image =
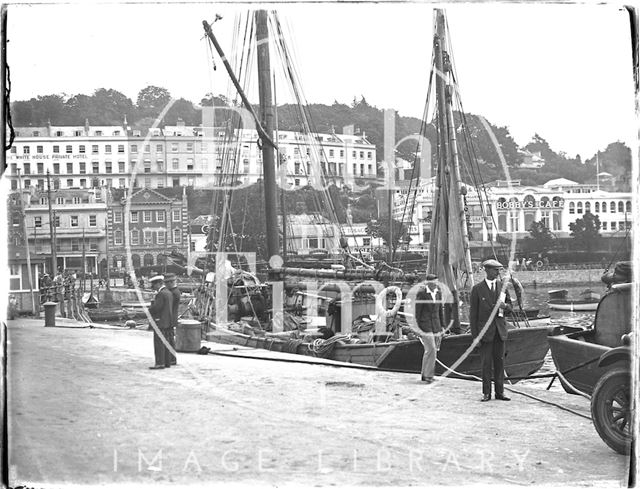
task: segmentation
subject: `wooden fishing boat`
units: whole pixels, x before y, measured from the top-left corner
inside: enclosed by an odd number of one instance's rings
[[[387,293],[391,285],[400,296],[400,302],[405,303],[407,290],[418,281],[417,277],[392,267],[374,269],[370,267],[349,270],[296,268],[272,265],[269,270],[269,283],[260,284],[253,278],[229,281],[230,291],[223,304],[214,297],[212,285],[202,288],[196,295],[196,310],[206,326],[206,339],[256,348],[315,356],[396,371],[420,372],[423,350],[421,343],[397,324],[398,314],[405,312],[397,305],[384,311],[387,320],[378,324],[384,330],[370,335],[369,341],[346,334],[334,324],[335,336],[325,339],[302,334],[270,333],[262,326],[273,324],[275,283],[283,290],[304,288],[305,282],[316,280],[323,295],[315,298],[323,301],[326,310],[344,300],[351,306],[355,305],[354,290],[363,299],[359,305],[363,308],[348,318],[350,324],[361,315],[379,315],[377,303],[388,302]],[[478,375],[481,371],[479,354],[473,351],[471,334],[462,333],[459,310],[462,286],[474,284],[462,183],[460,173],[452,99],[456,98],[459,111],[461,106],[450,56],[444,11],[436,8],[434,46],[434,73],[440,155],[437,162],[430,247],[427,272],[436,274],[442,281],[442,286],[449,291],[446,321],[454,326],[443,340],[439,354],[441,374],[451,367],[456,375]],[[272,257],[280,253],[275,197],[273,109],[268,58],[268,15],[273,15],[272,22],[278,24],[277,15],[259,11],[254,16],[257,46],[260,92],[260,118],[255,114],[207,22],[203,23],[207,35],[219,55],[247,110],[252,113],[262,143],[267,254]],[[547,328],[528,325],[532,327],[513,328],[509,332],[505,362],[507,373],[515,378],[531,374],[541,367],[548,349]],[[248,315],[255,327],[212,324],[216,302],[226,308],[229,316],[237,320]],[[211,235],[210,243],[218,243],[216,249],[225,249],[222,225],[217,240]],[[395,244],[391,244],[389,262],[394,263]],[[383,290],[373,287],[363,286],[363,282],[376,282]],[[322,154],[321,148],[315,148],[310,154]],[[426,184],[416,179],[415,186]],[[336,294],[328,294],[332,285]],[[315,291],[304,291],[309,296]],[[285,296],[278,301],[285,303]]]

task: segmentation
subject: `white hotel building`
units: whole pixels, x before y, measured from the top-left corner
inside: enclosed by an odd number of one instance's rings
[[[14,190],[18,188],[18,174],[22,175],[22,188],[35,187],[46,188],[46,175],[50,173],[52,189],[77,189],[97,187],[140,188],[156,188],[190,186],[198,188],[209,188],[218,183],[252,184],[262,178],[262,158],[256,130],[237,131],[229,137],[220,131],[207,131],[201,126],[186,126],[182,124],[153,129],[139,129],[127,127],[126,123],[122,126],[56,126],[16,128],[16,138],[7,156],[8,169],[6,173]],[[327,183],[341,185],[355,183],[363,185],[377,177],[376,148],[362,135],[315,134],[308,136],[289,131],[278,131],[277,138],[279,161],[286,164],[278,174],[279,184],[285,188],[302,187],[312,183],[321,166],[329,177]]]

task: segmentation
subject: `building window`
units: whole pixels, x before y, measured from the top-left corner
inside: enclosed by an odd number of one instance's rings
[[[48,199],[45,197],[41,197],[39,200],[39,204],[42,205],[47,205],[48,203]]]
[[[92,173],[94,174],[98,174],[99,172],[99,162],[95,161],[93,162],[92,163]]]
[[[132,245],[139,245],[139,231],[137,230],[132,230],[130,233],[131,246]]]
[[[174,228],[173,231],[173,242],[174,244],[178,244],[181,243],[181,237],[182,239],[181,230],[178,228]]]
[[[93,239],[90,239],[89,242],[89,250],[92,252],[98,251],[98,245],[97,240]]]
[[[159,222],[165,222],[165,211],[163,210],[159,210],[157,211],[156,212],[156,221]]]
[[[157,244],[162,245],[166,244],[165,243],[165,237],[166,231],[164,230],[160,230],[156,232],[158,233],[157,234],[156,241],[157,239]]]
[[[31,180],[29,179],[25,179],[24,182],[24,188],[26,189],[30,188],[31,184]]]
[[[85,154],[85,145],[79,145],[79,153],[81,154]]]
[[[179,159],[177,158],[173,158],[172,161],[172,169],[174,170],[178,170],[179,168]]]
[[[70,226],[73,227],[78,227],[79,225],[79,219],[77,215],[71,215],[70,218]]]
[[[624,202],[623,201],[619,201],[618,204],[618,212],[623,213],[625,212]],[[40,171],[39,172],[40,174]]]
[[[144,153],[150,153],[150,145],[145,145],[144,148]]]
[[[36,148],[36,152],[39,154],[42,154],[43,152],[43,147],[42,145],[38,145]]]
[[[585,204],[585,213],[590,212],[591,210],[591,203],[588,201],[586,201]]]
[[[97,216],[95,215],[90,215],[89,218],[89,227],[96,227],[97,225]]]
[[[77,196],[72,198],[72,203],[75,204],[81,204],[82,202],[82,201],[81,197],[77,197]]]
[[[79,165],[79,173],[82,174],[86,174],[86,163],[84,162],[80,162]]]
[[[30,147],[28,146],[24,146],[23,149],[23,154],[30,154]]]
[[[42,163],[37,163],[37,173],[39,174],[43,174],[44,172],[44,164]]]
[[[34,227],[37,228],[41,228],[42,226],[42,217],[40,216],[35,216],[34,219]]]
[[[23,167],[24,169],[24,174],[27,175],[31,174],[30,165],[30,163],[24,163]]]
[[[92,145],[92,154],[98,154],[99,152],[98,145]]]
[[[54,163],[53,166],[53,170],[54,174],[59,174],[60,172],[60,164],[58,163]]]
[[[118,152],[119,154],[123,154],[125,152],[124,145],[118,145]]]
[[[137,153],[138,150],[137,145],[133,144],[130,147],[131,153]]]
[[[613,202],[610,202],[610,211],[611,213],[615,213],[616,211],[616,207],[615,202],[611,201]]]
[[[80,249],[79,243],[79,239],[75,238],[72,238],[71,241],[71,251],[79,251]]]
[[[121,161],[119,162],[118,163],[118,169],[119,173],[124,173],[125,171],[125,162]]]
[[[582,214],[583,212],[583,204],[580,200],[578,203],[577,201],[577,214]]]
[[[72,188],[73,186],[73,179],[68,179],[67,178],[66,183],[67,188]]]
[[[65,151],[67,154],[71,154],[73,152],[72,145],[66,145],[65,150]]]
[[[110,174],[112,173],[112,162],[108,161],[106,161],[105,164],[105,173]]]
[[[144,180],[144,187],[147,188],[151,188],[151,177],[145,177]]]
[[[119,178],[118,180],[119,184],[119,188],[125,188],[125,178]]]
[[[602,229],[603,231],[607,231],[608,223],[605,221],[601,223],[602,225]]]
[[[144,163],[144,173],[151,173],[151,163],[149,160],[145,160]]]
[[[114,244],[117,245],[122,245],[123,243],[123,234],[122,230],[119,229],[114,232]]]
[[[152,212],[147,210],[146,210],[144,211],[143,212],[143,222],[148,223],[152,221]]]
[[[11,171],[12,175],[17,175],[18,172],[17,163],[11,163]],[[14,149],[15,149],[15,147],[11,148]]]
[[[178,150],[178,143],[172,143],[171,146],[171,151],[173,152],[177,152]]]
[[[616,225],[617,226],[615,221],[611,222],[611,231],[615,231],[617,229]]]
[[[157,160],[157,165],[159,173],[160,172],[164,171],[164,161],[162,160]]]
[[[53,182],[54,182],[54,190],[59,190],[60,186],[60,181],[57,177]]]
[[[114,212],[114,223],[118,224],[123,222],[122,221],[123,216],[122,212]]]
[[[156,145],[156,153],[163,153],[163,148],[161,144],[157,144],[159,145]]]
[[[574,202],[570,202],[569,205],[569,213],[571,214],[575,214],[575,204]]]
[[[106,181],[106,186],[110,188],[112,187],[113,183],[113,179],[111,178],[107,178]],[[98,197],[97,195],[96,198]]]
[[[110,145],[105,145],[105,153],[110,154],[111,154],[112,150],[112,146]]]
[[[53,148],[53,152],[54,154],[58,154],[59,152],[59,145],[54,145]]]
[[[172,221],[175,222],[180,222],[181,220],[181,211],[178,209],[174,209],[172,212]]]
[[[193,158],[188,158],[187,161],[187,170],[193,170],[194,168],[194,162]],[[245,168],[245,172],[248,172],[248,160],[244,160],[246,161]]]
[[[598,213],[600,212],[600,202],[596,201],[595,204],[595,212]]]
[[[631,213],[631,201],[627,201],[626,204],[626,211],[627,213]]]
[[[139,221],[139,212],[137,211],[131,211],[131,222],[134,223],[138,223]]]
[[[153,234],[152,231],[146,230],[143,231],[143,235],[144,241],[142,242],[146,245],[147,244],[151,244],[153,243],[152,234]]]
[[[73,163],[69,162],[66,165],[66,173],[68,174],[72,174],[74,173],[73,168]]]

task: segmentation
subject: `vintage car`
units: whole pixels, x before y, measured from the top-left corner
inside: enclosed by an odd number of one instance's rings
[[[593,326],[585,330],[577,328],[559,326],[550,331],[548,338],[552,356],[560,381],[567,392],[575,394],[585,394],[591,396],[591,409],[593,422],[600,436],[611,448],[620,453],[629,453],[632,435],[631,357],[632,303],[632,283],[610,284],[609,289],[599,302]]]

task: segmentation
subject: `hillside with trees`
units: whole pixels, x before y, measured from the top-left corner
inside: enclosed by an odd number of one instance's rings
[[[117,90],[104,88],[96,89],[92,95],[80,94],[73,95],[59,94],[43,95],[11,104],[13,126],[18,127],[57,125],[84,125],[87,120],[92,125],[121,125],[126,118],[128,125],[150,126],[173,97],[166,88],[151,85],[140,90],[135,102]],[[546,165],[537,171],[520,169],[521,156],[508,128],[493,125],[490,121],[486,121],[497,141],[512,179],[520,179],[525,185],[539,185],[551,179],[563,177],[581,183],[593,180],[596,174],[596,154],[584,161],[579,154],[572,158],[563,152],[552,149],[542,136],[536,134],[524,148],[534,153],[539,152]],[[355,97],[350,105],[336,101],[331,105],[311,104],[304,109],[315,132],[342,134],[346,129],[364,135],[376,147],[379,162],[384,157],[384,111],[369,104],[363,95],[358,101]],[[484,183],[505,178],[500,156],[484,124],[485,120],[478,115],[455,112],[454,121],[458,129],[466,122],[467,131],[458,133],[461,160],[465,162],[472,158],[478,161],[478,172]],[[224,96],[208,93],[197,103],[178,97],[164,116],[161,125],[175,125],[180,118],[186,125],[198,125],[202,123],[202,106],[215,106],[221,108],[216,113],[216,120],[225,125],[233,116],[232,112],[225,113],[224,108],[235,104]],[[421,119],[395,113],[395,141],[407,140],[397,146],[396,156],[410,162],[416,159],[417,141],[410,136],[422,133],[431,143],[432,159],[436,156],[436,128],[431,122],[423,127]],[[614,142],[598,153],[599,170],[608,172],[622,182],[630,181],[631,169],[631,151],[624,143]],[[302,130],[300,109],[294,105],[286,104],[278,107],[278,127],[282,130]],[[469,183],[473,175],[462,173],[462,178]],[[464,141],[471,141],[472,145],[465,145]]]

